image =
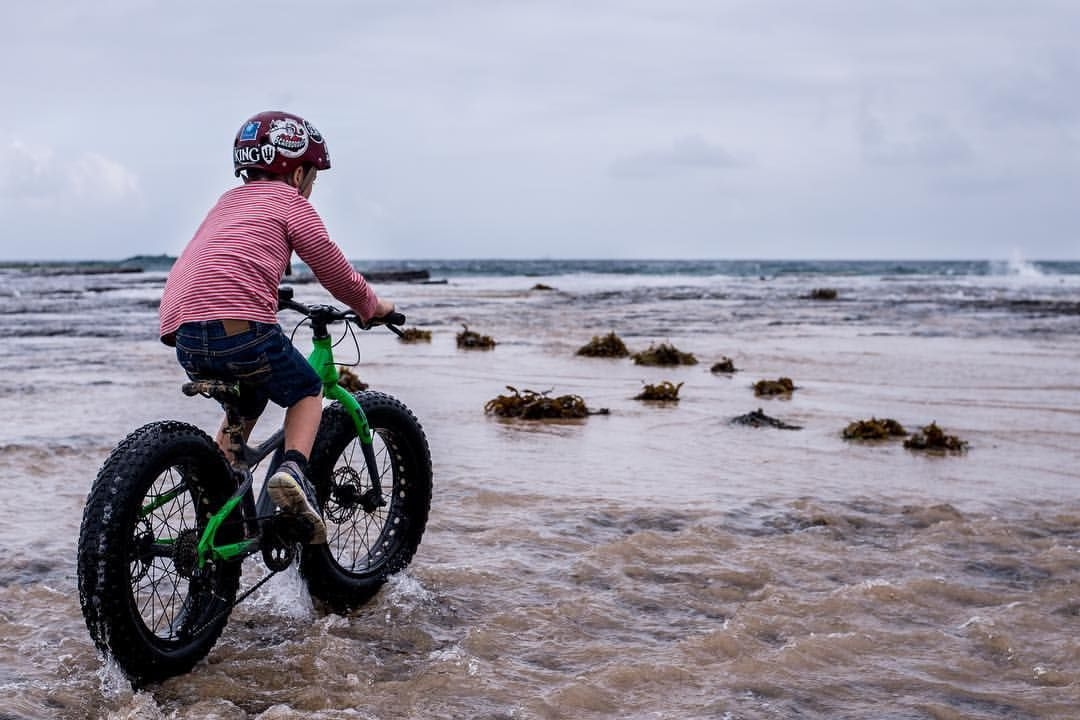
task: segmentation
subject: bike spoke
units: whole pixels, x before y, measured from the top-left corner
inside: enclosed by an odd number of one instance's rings
[[[354,572],[364,572],[381,562],[384,555],[383,545],[397,532],[392,524],[396,514],[392,511],[395,503],[393,461],[389,447],[385,443],[377,442],[376,461],[384,496],[389,500],[388,504],[369,513],[358,508],[346,515],[342,523],[331,523],[328,539],[332,551],[342,568]],[[348,474],[365,480],[358,489],[360,493],[371,488],[367,466],[359,442],[355,441],[349,444],[339,458],[338,468],[349,470]]]
[[[154,483],[148,492],[136,533],[149,532],[150,543],[132,563],[131,576],[133,580],[132,593],[136,606],[148,630],[157,636],[167,640],[175,640],[181,631],[184,617],[185,582],[174,565],[174,541],[185,531],[195,527],[195,501],[184,474],[179,467],[169,467]]]

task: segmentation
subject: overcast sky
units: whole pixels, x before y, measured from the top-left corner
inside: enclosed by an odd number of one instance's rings
[[[231,166],[231,140],[245,118],[263,109],[286,109],[308,118],[327,139],[334,168],[319,177],[312,199],[339,245],[354,259],[491,257],[1080,259],[1080,3],[1073,0],[543,0],[391,0],[235,1],[37,0],[6,4],[0,93],[0,259],[120,258],[136,254],[179,253],[217,196],[236,183]]]

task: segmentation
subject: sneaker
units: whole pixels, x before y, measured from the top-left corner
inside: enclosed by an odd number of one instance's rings
[[[309,544],[326,544],[326,528],[318,509],[318,505],[313,493],[309,495],[310,485],[294,461],[284,461],[267,482],[267,492],[272,502],[285,513],[301,516],[311,522],[314,528]]]

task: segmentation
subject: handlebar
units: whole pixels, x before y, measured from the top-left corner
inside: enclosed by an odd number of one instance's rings
[[[395,311],[381,317],[371,318],[365,322],[359,315],[350,309],[342,310],[334,306],[321,304],[307,305],[293,300],[293,288],[289,286],[279,286],[278,291],[278,310],[288,309],[301,313],[310,319],[317,332],[324,332],[327,325],[334,322],[343,321],[351,322],[363,329],[369,329],[378,325],[383,325],[399,336],[403,334],[399,326],[403,325],[406,321],[405,314]]]

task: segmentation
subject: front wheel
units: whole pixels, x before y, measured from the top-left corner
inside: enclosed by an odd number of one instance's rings
[[[429,446],[419,421],[403,403],[388,395],[370,390],[354,394],[371,426],[384,506],[366,512],[361,499],[371,486],[370,477],[353,421],[338,402],[326,407],[309,464],[311,480],[315,487],[327,528],[327,545],[306,545],[301,560],[301,570],[312,596],[328,604],[333,610],[344,611],[362,604],[374,595],[390,575],[406,567],[416,551],[426,526],[432,493],[432,467]]]
[[[166,421],[148,424],[132,433],[110,454],[94,482],[85,507],[78,545],[78,588],[85,621],[97,648],[112,656],[127,676],[137,685],[186,672],[209,652],[225,625],[239,585],[240,563],[220,563],[198,568],[196,545],[210,515],[222,506],[236,488],[231,472],[216,443],[198,428],[181,422]],[[217,537],[223,540],[240,532],[224,523]]]

